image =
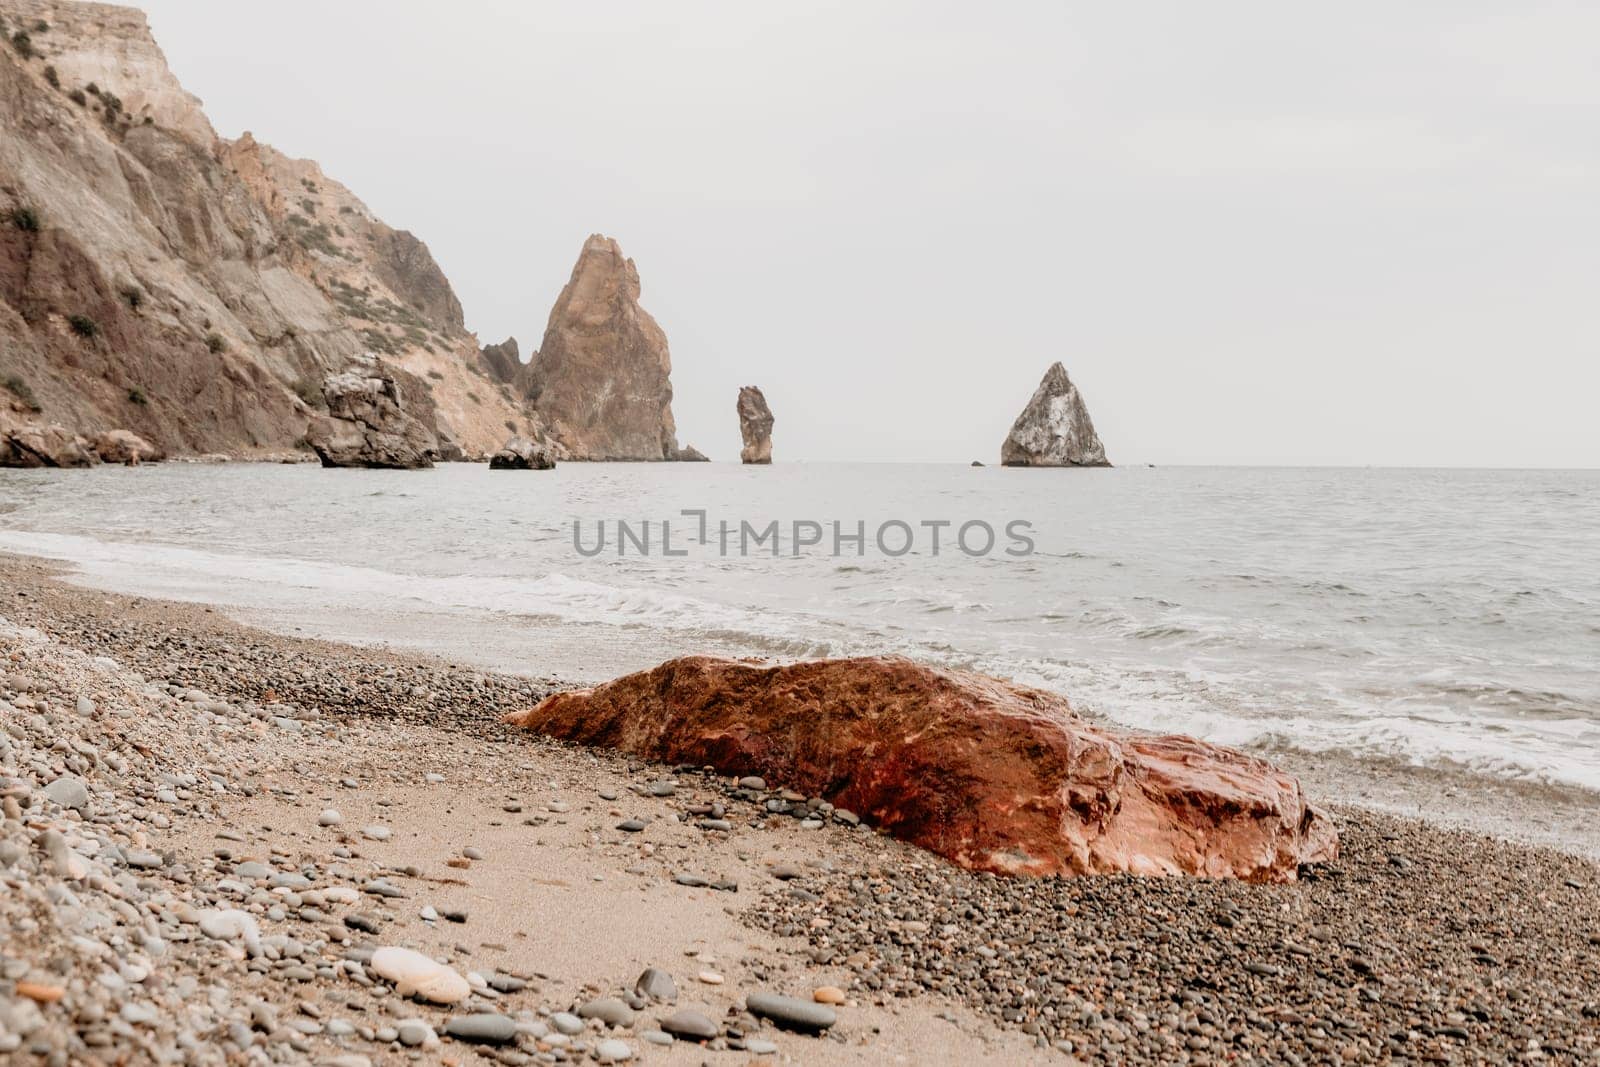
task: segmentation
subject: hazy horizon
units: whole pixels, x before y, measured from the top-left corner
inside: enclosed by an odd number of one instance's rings
[[[1211,7],[1008,4],[977,15],[955,5],[838,5],[775,11],[723,4],[526,5],[500,0],[461,5],[284,2],[247,23],[228,5],[149,0],[143,6],[175,72],[226,137],[249,131],[288,154],[313,158],[389,223],[421,236],[445,270],[483,344],[516,335],[525,356],[538,347],[548,311],[589,232],[614,236],[640,268],[643,302],[671,340],[678,437],[723,460],[737,457],[736,389],[759,384],[775,410],[775,460],[997,461],[1000,442],[1049,364],[1059,359],[1082,390],[1113,464],[1600,468],[1594,293],[1600,280],[1595,105],[1600,78],[1588,55],[1600,12],[1575,3],[1506,12],[1487,5],[1343,6],[1336,15],[1255,3]]]

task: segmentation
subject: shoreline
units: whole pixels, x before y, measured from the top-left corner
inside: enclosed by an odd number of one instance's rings
[[[0,551],[0,559],[31,560],[51,569],[60,583],[127,599],[221,614],[243,630],[268,633],[287,639],[311,639],[335,646],[425,658],[512,679],[535,679],[552,688],[588,686],[686,654],[711,654],[737,658],[750,654],[748,648],[718,639],[667,632],[633,637],[625,661],[604,670],[585,669],[595,635],[585,624],[542,624],[534,627],[540,646],[540,661],[520,670],[507,667],[527,645],[527,633],[502,635],[498,625],[437,610],[380,611],[336,608],[313,620],[297,609],[281,606],[236,607],[199,598],[170,600],[148,592],[147,583],[84,574],[68,559]],[[1545,846],[1600,862],[1600,821],[1593,817],[1600,795],[1578,786],[1490,775],[1455,766],[1428,766],[1337,751],[1313,752],[1280,746],[1244,746],[1244,750],[1275,763],[1299,778],[1313,799],[1421,819],[1442,827],[1483,832],[1504,840]],[[466,644],[438,636],[460,626],[471,627],[472,641]],[[765,653],[775,659],[792,658],[778,653]],[[519,619],[515,623],[532,627],[532,620]]]
[[[460,1012],[404,1001],[364,973],[362,944],[409,944],[498,981],[473,993],[473,1008],[512,1019],[517,1037],[493,1053],[500,1062],[552,1062],[620,1040],[640,1062],[918,1063],[1326,1060],[1592,1058],[1600,1047],[1600,866],[1577,856],[1346,805],[1332,806],[1345,844],[1341,860],[1288,887],[1129,878],[1010,880],[970,874],[878,834],[769,817],[726,780],[555,744],[506,727],[498,718],[560,683],[464,668],[427,655],[279,635],[238,623],[220,609],[113,594],[72,584],[54,563],[0,556],[0,703],[8,702],[10,792],[31,800],[4,824],[21,855],[6,866],[0,1028],[32,1020],[27,1047],[83,1051],[91,1037],[143,1056],[207,1014],[205,1040],[271,1043],[293,1062],[404,1062],[412,1047],[383,1037],[414,1018],[437,1034]],[[89,911],[118,914],[95,880],[140,900],[166,951],[26,918],[12,908],[51,898],[39,839],[53,828],[103,872],[71,889]],[[678,1003],[645,1005],[631,1026],[560,1034],[553,1014],[627,991],[646,965],[674,976]],[[845,994],[827,1037],[793,1035],[743,1015],[740,998],[760,989],[804,996],[826,984]],[[195,933],[191,912],[223,903],[251,914],[269,947],[261,957]],[[680,1008],[712,1020],[724,1053],[687,1041],[660,1047],[643,1035]],[[92,795],[88,816],[63,811],[40,795],[56,773],[81,776]],[[23,1009],[16,982],[61,989],[63,999]],[[481,1047],[443,1037],[442,1053],[475,1064]],[[696,812],[719,806],[729,829],[701,830]],[[394,886],[343,905],[339,886]],[[98,943],[120,985],[72,937]],[[647,823],[641,834],[617,831],[624,817]],[[419,918],[424,905],[466,922]],[[340,810],[339,825],[318,826],[326,807]]]

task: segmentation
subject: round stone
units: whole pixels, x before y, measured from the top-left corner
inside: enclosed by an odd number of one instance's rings
[[[781,1028],[810,1033],[819,1033],[832,1027],[837,1020],[836,1013],[828,1006],[773,993],[757,992],[746,996],[746,1006],[750,1013],[770,1021]]]
[[[717,1024],[704,1014],[691,1010],[680,1010],[660,1022],[660,1029],[677,1038],[699,1041],[708,1041],[718,1036],[719,1030]]]
[[[436,1037],[433,1030],[425,1021],[418,1019],[407,1019],[397,1023],[397,1032],[399,1043],[409,1047],[421,1047]]]
[[[602,997],[591,1000],[580,1007],[577,1013],[581,1019],[599,1019],[610,1027],[624,1027],[631,1026],[635,1017],[635,1011],[617,997]]]
[[[477,1043],[502,1044],[514,1040],[517,1032],[517,1022],[511,1017],[495,1013],[477,1013],[469,1015],[453,1017],[445,1025],[444,1034],[460,1040]]]
[[[57,778],[44,787],[43,792],[51,800],[60,807],[86,813],[89,805],[89,793],[87,785],[82,779],[75,776],[68,775]]]
[[[677,990],[675,982],[670,974],[657,968],[652,967],[646,969],[635,982],[634,988],[637,993],[657,1001],[670,1002],[677,999]]]

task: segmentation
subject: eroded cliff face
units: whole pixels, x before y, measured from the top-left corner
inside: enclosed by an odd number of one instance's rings
[[[672,409],[671,364],[666,335],[640,304],[640,279],[633,261],[625,257],[616,240],[593,234],[586,242],[571,275],[551,311],[541,347],[518,377],[518,383],[552,435],[573,459],[642,461],[693,458],[699,454],[678,446]]]
[[[480,351],[480,360],[485,371],[497,381],[507,383],[515,382],[522,369],[519,346],[515,337],[508,337],[504,342],[484,346]]]
[[[1055,362],[1047,371],[1035,392],[1015,422],[1002,446],[1001,461],[1006,466],[1101,467],[1110,466],[1083,399],[1060,362]]]
[[[218,137],[195,99],[174,78],[141,13],[131,8],[50,0],[0,0],[7,35],[24,32],[27,44],[0,48],[0,383],[15,382],[32,397],[22,417],[91,437],[110,428],[129,428],[167,452],[271,453],[303,448],[309,422],[326,413],[325,379],[370,352],[416,377],[441,437],[475,455],[493,452],[511,426],[529,421],[519,398],[482,371],[476,340],[463,327],[461,306],[427,247],[412,234],[391,228],[312,162],[292,159],[247,135],[231,142]]]

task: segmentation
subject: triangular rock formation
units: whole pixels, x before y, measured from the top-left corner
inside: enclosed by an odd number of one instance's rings
[[[586,242],[571,275],[551,311],[541,348],[519,375],[519,384],[552,435],[576,460],[676,460],[691,450],[679,450],[672,411],[671,362],[665,333],[639,303],[640,285],[637,269],[613,239],[593,234]]]
[[[1080,467],[1110,467],[1083,399],[1059,361],[1050,366],[1027,405],[1014,423],[1002,446],[1001,463],[1007,466]]]

